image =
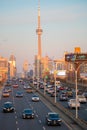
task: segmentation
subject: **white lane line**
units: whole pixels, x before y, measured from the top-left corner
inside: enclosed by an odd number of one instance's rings
[[[39,120],[39,123],[41,123],[41,120]]]
[[[16,129],[19,130],[19,128]]]
[[[47,130],[46,129],[43,125],[43,130]]]
[[[16,115],[16,110],[15,113]]]
[[[18,121],[16,121],[16,124],[18,124]]]
[[[38,115],[35,116],[38,118]]]
[[[15,116],[15,119],[17,119],[17,116]]]

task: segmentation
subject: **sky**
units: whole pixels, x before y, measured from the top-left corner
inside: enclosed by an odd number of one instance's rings
[[[74,52],[74,48],[76,47],[80,47],[82,52],[87,52],[87,0],[40,0],[41,28],[43,29],[43,33],[41,37],[42,43],[42,55],[43,57],[48,56],[52,59],[59,59],[63,58],[64,54],[64,52]],[[37,50],[38,50],[37,46],[38,44],[36,31],[38,22],[37,20],[38,12],[38,0],[0,0],[0,56],[2,56],[9,59],[10,55],[15,55],[16,59],[16,63],[18,72],[22,71],[24,61],[28,61],[29,65],[33,66],[34,60],[34,56],[37,55]]]

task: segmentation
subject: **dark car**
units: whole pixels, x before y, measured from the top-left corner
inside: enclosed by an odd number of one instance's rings
[[[12,103],[13,102],[8,102],[10,101],[6,102],[5,101],[3,108],[3,112],[14,112],[15,109]]]
[[[24,109],[22,113],[22,118],[25,119],[34,119],[34,113],[32,109],[26,108],[28,109]]]
[[[68,100],[68,96],[66,94],[62,94],[59,96],[59,100],[62,101],[67,101]]]
[[[16,92],[16,97],[23,97],[23,92],[19,91]]]
[[[81,95],[85,96],[86,100],[87,98],[87,92],[85,92]]]
[[[46,121],[47,125],[61,125],[62,120],[61,119],[58,113],[52,112],[48,112],[48,114],[46,116]]]

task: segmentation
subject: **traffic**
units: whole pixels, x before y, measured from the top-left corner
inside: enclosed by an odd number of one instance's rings
[[[38,93],[38,92],[33,89],[33,92],[27,93],[25,87],[24,89],[24,85],[28,86],[29,85],[26,81],[24,84],[18,80],[16,81],[12,81],[10,86],[8,85],[4,85],[2,90],[0,104],[0,119],[2,123],[0,123],[0,129],[3,130],[12,130],[10,129],[17,130],[30,130],[28,129],[35,130],[35,129],[42,130],[47,130],[51,129],[58,130],[56,129],[65,130],[69,130],[69,128],[67,124],[66,123],[65,124],[61,116],[58,112],[56,112],[50,108],[47,107],[42,100]],[[9,95],[10,96],[3,96],[4,91],[7,91],[9,87],[10,91],[8,91]],[[50,112],[51,115],[53,113],[55,116],[50,117],[50,120],[47,117],[47,116]],[[50,121],[51,119],[51,122],[46,123],[48,122],[46,121]]]

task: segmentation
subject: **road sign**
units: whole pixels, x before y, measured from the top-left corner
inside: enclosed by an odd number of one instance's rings
[[[66,54],[65,57],[65,61],[70,62],[75,62],[82,61],[80,62],[84,61],[87,61],[87,53],[69,53],[71,54]]]

